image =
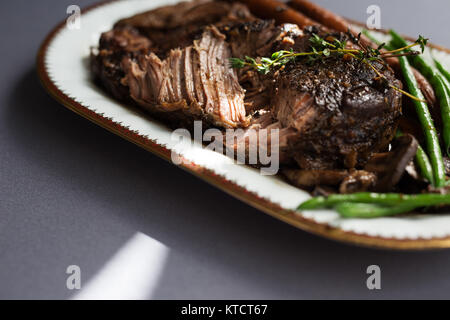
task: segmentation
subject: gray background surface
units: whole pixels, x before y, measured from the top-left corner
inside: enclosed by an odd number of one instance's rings
[[[365,249],[332,242],[292,228],[230,197],[207,184],[70,112],[49,97],[40,86],[36,76],[34,63],[39,44],[54,25],[66,17],[66,7],[74,3],[85,6],[94,1],[40,1],[17,0],[0,2],[0,37],[2,41],[0,77],[0,298],[69,298],[72,294],[65,286],[67,265],[78,264],[82,269],[83,281],[88,281],[137,230],[162,243],[171,250],[155,291],[148,298],[231,298],[242,299],[359,298],[450,298],[450,251],[407,253]],[[382,24],[413,36],[418,34],[431,35],[434,42],[450,47],[448,16],[450,2],[446,0],[417,1],[317,0],[322,4],[351,18],[365,21],[367,5],[376,3],[382,7]],[[367,291],[365,269],[372,264],[379,264],[382,270],[382,291]]]

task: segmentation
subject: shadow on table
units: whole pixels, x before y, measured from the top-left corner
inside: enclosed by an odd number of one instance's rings
[[[33,254],[23,258],[28,266],[45,265],[45,269],[35,277],[44,279],[38,286],[30,287],[27,296],[34,297],[69,297],[68,293],[59,281],[66,276],[64,270],[70,260],[82,266],[85,279],[92,277],[137,230],[167,246],[171,250],[156,290],[147,296],[153,298],[257,298],[261,299],[411,297],[439,297],[432,284],[449,289],[450,280],[446,280],[450,255],[446,251],[414,253],[391,252],[354,247],[319,238],[284,224],[240,202],[168,163],[96,126],[67,110],[48,96],[40,86],[34,70],[30,70],[17,85],[9,100],[7,115],[7,130],[11,131],[22,156],[60,184],[70,186],[70,190],[59,193],[43,190],[45,196],[59,198],[47,212],[41,213],[40,219],[58,222],[52,228],[53,236],[38,243]],[[377,293],[366,289],[366,267],[372,264],[381,265],[383,290]],[[50,280],[51,274],[61,274],[61,278]],[[45,230],[38,230],[35,235],[42,237]]]

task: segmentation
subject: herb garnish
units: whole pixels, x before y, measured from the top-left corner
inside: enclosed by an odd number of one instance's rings
[[[421,52],[415,51],[402,52],[405,50],[420,46],[422,54],[428,41],[429,40],[421,36],[412,44],[399,49],[388,51],[381,51],[385,46],[384,42],[376,49],[363,45],[360,41],[361,33],[356,37],[349,32],[346,35],[351,39],[353,43],[357,44],[361,49],[353,49],[347,47],[347,40],[341,41],[333,37],[328,37],[324,39],[316,34],[313,34],[309,40],[311,51],[303,52],[298,52],[282,50],[274,53],[270,57],[263,57],[258,60],[247,56],[243,59],[237,58],[230,58],[231,67],[239,69],[249,66],[262,74],[268,74],[275,68],[284,66],[300,58],[305,58],[307,63],[311,63],[331,57],[352,58],[356,59],[370,67],[377,75],[377,80],[382,80],[386,82],[388,86],[415,100],[423,101],[422,100],[395,86],[389,83],[387,79],[371,62],[377,61],[382,64],[386,64],[383,59],[408,55],[417,55]]]

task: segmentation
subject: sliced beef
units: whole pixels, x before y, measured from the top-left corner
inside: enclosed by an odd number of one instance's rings
[[[154,65],[167,61],[171,66],[176,68],[178,60],[192,53],[193,40],[200,40],[205,29],[210,25],[216,25],[222,29],[227,25],[241,24],[257,19],[251,15],[246,6],[239,3],[232,3],[221,1],[197,0],[163,7],[140,14],[117,22],[113,30],[102,34],[99,47],[91,56],[91,71],[98,83],[117,99],[128,102],[137,102],[155,115],[160,116],[175,126],[183,123],[188,124],[193,120],[205,117],[209,119],[211,124],[228,127],[239,125],[245,125],[246,119],[240,104],[243,93],[234,80],[215,94],[208,86],[201,95],[199,87],[195,88],[200,96],[188,97],[186,102],[190,107],[186,109],[183,105],[183,99],[179,100],[180,96],[178,87],[172,83],[178,78],[172,78],[169,82],[163,80],[161,99],[155,99],[149,96],[151,101],[146,100],[145,94],[155,89],[141,87],[138,93],[137,86],[129,88],[129,83],[125,77],[127,72],[132,68],[135,74],[139,74],[139,65],[149,62]],[[212,111],[214,101],[223,101],[227,99],[231,101],[232,109],[225,109],[224,104]],[[224,67],[230,57],[228,49],[223,52],[213,52],[223,55],[217,57]],[[170,68],[164,67],[159,69],[159,76],[172,76]],[[191,65],[199,70],[200,60]],[[152,81],[141,81],[142,86],[149,85]],[[150,108],[150,103],[163,103]],[[219,68],[216,77],[220,86]],[[164,97],[165,89],[170,89],[167,93],[169,97]],[[171,114],[167,114],[167,110],[177,109]],[[198,98],[198,106],[191,103]],[[202,81],[195,81],[196,85],[201,85]],[[239,92],[234,98],[232,92]],[[179,52],[183,52],[183,57],[179,56]],[[209,77],[209,70],[204,76]],[[231,78],[224,76],[224,81]],[[214,61],[211,55],[210,64]],[[203,53],[201,64],[205,58]],[[184,93],[189,94],[187,88]],[[179,112],[188,116],[179,115]],[[206,102],[202,100],[205,95]],[[193,59],[197,59],[194,53]],[[181,78],[185,76],[180,73]],[[172,95],[172,84],[174,91]],[[186,117],[184,122],[182,117]]]
[[[248,22],[237,24],[231,27],[227,26],[223,28],[231,47],[232,56],[237,58],[254,57],[263,57],[269,55],[274,45],[281,33],[281,28],[276,26],[273,21],[255,20],[257,21]],[[271,79],[262,75],[249,67],[243,69],[238,70],[239,82],[246,91],[245,99],[246,109],[248,114],[260,109],[270,108],[270,95],[272,83]]]
[[[243,147],[248,157],[253,132],[266,129],[269,135],[266,153],[273,144],[280,148],[281,162],[294,168],[286,174],[294,184],[311,187],[318,184],[332,185],[344,192],[372,189],[383,180],[379,175],[361,170],[373,153],[384,152],[393,137],[401,111],[401,94],[379,79],[370,67],[354,59],[328,58],[312,64],[300,59],[266,75],[260,74],[249,68],[232,69],[229,62],[230,57],[243,58],[248,55],[258,60],[280,50],[309,51],[311,34],[323,32],[312,26],[301,30],[295,25],[289,24],[278,26],[273,22],[256,19],[243,4],[222,1],[198,0],[160,8],[118,22],[113,30],[102,35],[98,54],[92,54],[91,65],[93,73],[106,89],[117,98],[130,100],[173,126],[191,127],[194,120],[205,120],[206,125],[221,128],[243,128],[234,142],[223,141],[224,146],[235,151]],[[390,84],[401,87],[401,82],[397,80],[389,67],[373,62]],[[278,129],[279,141],[270,135],[272,129]],[[328,36],[344,39],[344,34],[333,34]]]
[[[279,122],[274,119],[271,113],[266,111],[260,111],[254,115],[248,127],[242,130],[233,132],[234,138],[231,140],[224,135],[223,144],[225,150],[232,150],[231,154],[237,156],[244,149],[246,163],[258,167],[262,165],[267,165],[261,163],[261,156],[270,156],[275,149],[278,153],[279,159],[279,163],[283,165],[288,165],[292,163],[290,155],[288,141],[292,135],[296,134],[295,130],[288,128],[282,128]]]
[[[117,99],[124,101],[129,101],[129,90],[127,86],[123,85],[121,80],[126,75],[121,67],[121,61],[126,57],[132,59],[145,54],[149,53],[152,43],[149,39],[140,35],[137,30],[129,27],[118,28],[102,34],[99,45],[98,53],[91,53],[91,71],[98,82],[111,94]]]
[[[212,25],[219,27],[234,23],[239,23],[247,21],[251,21],[255,19],[246,6],[239,3],[231,3],[223,1],[195,0],[158,8],[154,10],[148,11],[120,21],[116,23],[115,27],[131,27],[136,28],[139,32],[158,45],[155,52],[159,56],[165,56],[171,49],[178,48],[182,48],[190,45],[194,39],[201,35],[205,26]]]
[[[273,52],[280,50],[285,50],[290,49],[297,43],[296,40],[303,37],[303,33],[296,25],[286,24],[280,26],[276,26],[274,20],[254,20],[250,22],[238,23],[231,26],[228,25],[222,28],[225,35],[227,35],[227,40],[230,44],[233,57],[241,58],[250,57],[270,57]],[[273,77],[263,75],[248,67],[238,70],[239,80],[240,83],[246,91],[245,100],[247,113],[250,114],[255,111],[261,109],[270,109],[270,98],[272,93],[273,81]]]
[[[280,71],[272,100],[273,111],[283,127],[294,128],[298,134],[289,141],[293,156],[302,169],[329,169],[342,167],[351,168],[363,165],[373,152],[383,150],[392,139],[396,128],[396,124],[401,113],[401,94],[383,83],[377,81],[375,72],[366,65],[354,59],[329,58],[312,64],[300,61],[290,64]],[[401,83],[395,79],[391,70],[380,64],[376,66],[392,84],[400,87]]]
[[[242,58],[246,56],[257,57],[262,57],[270,55],[274,44],[278,39],[282,32],[282,27],[276,26],[274,20],[253,20],[255,21],[241,23],[231,26],[225,26],[224,29],[227,36],[227,40],[230,44],[232,51],[234,57]]]
[[[229,63],[231,56],[230,48],[223,35],[214,27],[208,27],[203,34],[200,39],[194,41],[193,45],[180,49],[171,50],[167,58],[162,60],[154,54],[139,57],[138,62],[128,58],[123,59],[123,69],[127,72],[123,82],[129,86],[132,99],[138,104],[153,113],[176,113],[171,116],[188,118],[194,120],[205,120],[214,125],[226,128],[244,127],[248,125],[244,103],[244,91],[238,82],[236,70],[232,69]]]

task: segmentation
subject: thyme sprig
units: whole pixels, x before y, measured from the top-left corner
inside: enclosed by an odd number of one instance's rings
[[[388,51],[382,50],[385,46],[384,42],[377,48],[365,47],[360,41],[361,33],[356,37],[349,33],[347,35],[350,40],[358,45],[362,49],[355,49],[347,46],[347,39],[342,41],[333,37],[323,38],[314,33],[309,40],[311,51],[301,52],[295,52],[291,49],[290,51],[283,50],[275,52],[269,57],[264,57],[257,59],[247,56],[243,59],[237,58],[231,58],[230,63],[233,68],[242,69],[240,68],[249,67],[257,71],[262,74],[267,74],[275,69],[286,65],[300,58],[305,58],[307,63],[312,63],[332,57],[351,58],[356,59],[370,67],[376,74],[378,79],[385,81],[391,88],[415,100],[423,101],[390,83],[386,77],[372,63],[376,61],[385,65],[384,59],[409,55],[417,55],[421,53],[417,51],[412,51],[405,52],[405,50],[420,46],[422,54],[429,40],[421,36],[413,43],[403,48]]]

